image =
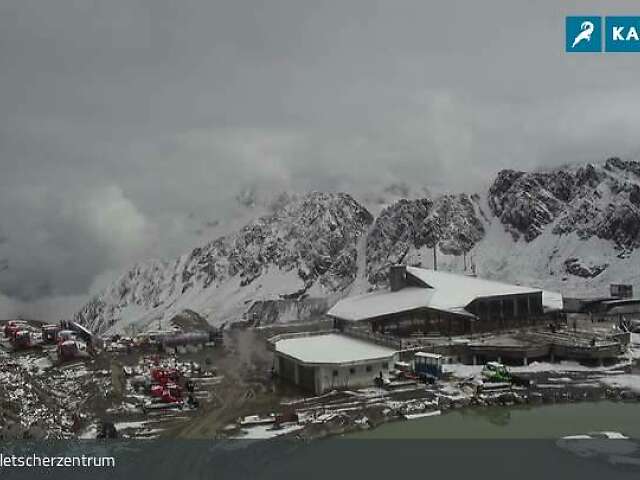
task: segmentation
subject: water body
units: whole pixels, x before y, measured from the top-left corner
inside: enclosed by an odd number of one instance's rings
[[[585,402],[516,408],[473,408],[452,411],[437,417],[390,423],[369,431],[306,442],[279,440],[260,442],[162,439],[146,442],[72,442],[21,446],[29,454],[40,449],[63,449],[65,454],[87,454],[112,455],[118,460],[114,470],[91,470],[94,480],[117,478],[151,478],[155,480],[200,479],[338,480],[342,479],[391,480],[402,477],[407,479],[532,480],[556,479],[569,480],[637,480],[640,476],[640,440],[610,440],[602,449],[598,443],[588,456],[556,441],[562,436],[599,431],[618,431],[636,439],[640,439],[640,403]],[[87,469],[0,469],[2,479],[26,480],[59,478],[69,480],[86,479]],[[0,453],[13,453],[5,443]],[[49,455],[60,452],[47,450],[39,453]]]
[[[406,421],[387,423],[375,429],[354,433],[346,437],[355,439],[496,439],[557,439],[563,436],[582,434],[597,431],[617,431],[636,439],[640,439],[640,403],[601,402],[572,403],[508,408],[502,407],[470,408],[450,411],[438,416]]]

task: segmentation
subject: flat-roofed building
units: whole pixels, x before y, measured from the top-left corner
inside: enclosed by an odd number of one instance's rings
[[[337,333],[309,334],[288,335],[274,341],[275,353],[274,369],[276,374],[308,391],[318,394],[334,389],[354,388],[372,385],[376,377],[387,374],[388,370],[392,368],[398,353],[393,349],[366,341]]]

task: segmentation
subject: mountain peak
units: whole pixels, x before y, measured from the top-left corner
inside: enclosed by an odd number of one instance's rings
[[[178,306],[195,309],[194,304],[201,302],[221,320],[237,313],[238,302],[242,303],[249,297],[262,296],[277,291],[276,296],[299,297],[313,293],[329,294],[343,290],[353,282],[356,272],[357,252],[356,245],[372,221],[372,215],[348,194],[338,193],[310,192],[286,202],[274,211],[246,225],[236,232],[216,239],[170,262],[151,261],[135,266],[104,292],[93,299],[76,315],[76,319],[100,331],[108,330],[117,324],[129,324],[127,317],[139,315],[136,311],[143,311],[141,323],[150,323],[174,314]],[[226,304],[229,295],[237,297],[230,310]]]

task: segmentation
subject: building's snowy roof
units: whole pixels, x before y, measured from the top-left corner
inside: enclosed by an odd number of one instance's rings
[[[546,310],[562,310],[562,296],[554,292],[542,291],[541,289],[514,285],[463,275],[411,267],[406,267],[407,274],[423,284],[425,288],[412,286],[406,287],[394,292],[389,291],[377,292],[346,298],[340,301],[328,312],[328,316],[354,321],[369,319],[421,308],[427,308],[467,316],[473,316],[465,308],[475,299],[484,297],[523,294],[543,293],[543,305]]]
[[[432,300],[436,308],[463,308],[477,298],[506,295],[540,293],[541,289],[520,286],[463,275],[446,272],[430,270],[413,267],[407,267],[407,273],[436,291]]]
[[[443,355],[427,352],[417,352],[414,357],[432,358],[436,359],[443,358]]]
[[[434,295],[434,290],[420,287],[407,287],[394,292],[388,291],[378,291],[361,295],[346,298],[340,301],[329,310],[328,315],[334,317],[354,321],[377,317],[407,311],[428,307],[430,303],[430,298]]]
[[[275,342],[275,351],[287,355],[307,364],[346,364],[366,361],[387,359],[396,353],[389,348],[340,334],[331,333],[325,334],[282,339]]]

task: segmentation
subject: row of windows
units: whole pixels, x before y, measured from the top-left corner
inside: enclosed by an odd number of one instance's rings
[[[538,315],[543,313],[542,301],[541,294],[492,300],[477,300],[467,307],[469,311],[482,318],[500,316],[506,318],[513,318],[516,314],[517,310],[517,317],[524,317],[531,314]]]
[[[384,371],[387,371],[389,368],[389,362],[384,362],[386,363],[382,363],[380,368]],[[356,374],[358,368],[354,367],[350,367],[349,372],[352,375]],[[369,365],[371,364],[365,366],[365,371],[368,372],[372,372],[373,370],[373,365]],[[335,378],[339,375],[339,372],[336,368],[332,373]]]

